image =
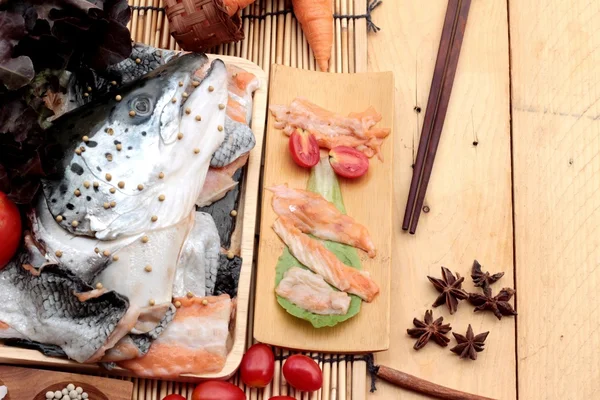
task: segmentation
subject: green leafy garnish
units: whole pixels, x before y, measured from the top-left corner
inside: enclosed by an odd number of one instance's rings
[[[312,169],[307,190],[320,194],[326,199],[334,204],[342,213],[346,213],[339,184],[326,156]],[[358,296],[350,295],[351,301],[348,311],[345,315],[321,315],[312,313],[299,307],[287,300],[277,295],[277,301],[288,313],[296,317],[310,322],[315,328],[332,327],[339,323],[349,319],[356,315],[360,311],[361,300]],[[357,269],[362,269],[358,254],[355,248],[344,244],[328,241],[322,241],[326,248],[333,252],[340,261],[347,265]],[[282,279],[286,271],[293,267],[308,269],[295,258],[286,247],[277,262],[275,283],[276,287]]]

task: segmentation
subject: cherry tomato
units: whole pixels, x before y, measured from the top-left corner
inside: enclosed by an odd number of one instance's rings
[[[178,394],[170,394],[163,398],[162,400],[185,400],[187,399],[183,396]]]
[[[269,400],[297,400],[293,397],[285,395],[281,395],[283,396],[278,396],[270,397]]]
[[[351,147],[345,146],[337,146],[330,150],[329,155],[329,160],[332,167],[336,174],[346,178],[357,178],[365,174],[369,167],[369,160],[363,153]]]
[[[222,381],[208,381],[200,384],[195,388],[192,394],[192,400],[246,400],[246,397],[243,391],[238,387],[230,383]]]
[[[2,192],[0,192],[0,244],[0,271],[9,262],[16,252],[19,246],[22,234],[22,228],[20,215],[17,206]]]
[[[240,367],[241,379],[247,386],[255,388],[262,388],[268,385],[274,377],[274,355],[270,347],[264,344],[259,343],[250,347],[243,357]]]
[[[310,168],[316,165],[320,159],[320,150],[316,138],[310,133],[297,127],[291,135],[289,139],[289,148],[293,159],[297,165],[306,168]]]
[[[323,383],[322,372],[317,363],[312,358],[302,355],[291,355],[286,361],[283,367],[283,374],[288,384],[301,391],[306,391],[310,392],[315,391],[321,388]]]

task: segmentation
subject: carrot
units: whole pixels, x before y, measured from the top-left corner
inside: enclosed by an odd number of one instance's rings
[[[328,70],[330,56],[333,43],[333,15],[332,0],[292,0],[295,15],[300,23],[305,34],[308,42],[312,49],[319,68],[323,71]]]
[[[256,0],[223,0],[224,5],[226,8],[229,15],[229,16],[233,16],[235,14],[239,11],[255,1]]]

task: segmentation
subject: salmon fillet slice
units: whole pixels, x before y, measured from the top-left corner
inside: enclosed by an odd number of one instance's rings
[[[375,257],[376,253],[375,246],[366,227],[358,223],[351,217],[340,212],[335,205],[320,195],[309,191],[289,188],[285,184],[266,188],[273,193],[272,206],[277,215],[287,217],[292,221],[293,225],[305,233],[310,234],[322,239],[346,244],[364,250],[371,257]]]
[[[287,271],[275,290],[277,294],[304,309],[313,313],[323,315],[346,315],[350,305],[351,299],[348,294],[342,291],[336,291],[329,285],[324,280],[321,276],[307,270],[297,267],[293,267]]]
[[[303,98],[299,97],[293,100],[289,106],[279,105],[273,105],[268,107],[275,118],[275,128],[283,130],[288,136],[297,128],[307,130],[316,136],[318,142],[321,147],[330,148],[339,145],[346,145],[357,148],[369,157],[376,155],[381,158],[380,148],[383,140],[390,132],[390,128],[374,128],[376,124],[381,121],[382,117],[372,106],[362,112],[354,112],[346,116],[340,115],[325,109]],[[353,137],[353,139],[340,139],[339,137]]]
[[[371,302],[379,292],[379,288],[367,272],[358,270],[344,264],[329,250],[319,241],[310,237],[294,226],[293,222],[287,216],[281,216],[275,222],[273,226],[274,230],[281,239],[288,247],[292,255],[307,267],[324,278],[326,282],[340,290],[348,293],[357,295],[367,302]]]
[[[224,367],[228,350],[228,342],[230,338],[229,327],[232,312],[233,304],[229,296],[224,294],[219,296],[180,298],[173,299],[175,303],[180,302],[181,306],[177,311],[173,320],[159,337],[152,344],[147,354],[142,357],[117,363],[122,367],[130,370],[141,377],[164,378],[175,378],[183,373],[200,374],[218,372]]]

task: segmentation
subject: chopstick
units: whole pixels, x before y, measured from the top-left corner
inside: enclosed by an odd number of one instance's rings
[[[446,114],[456,71],[471,1],[472,0],[449,0],[436,61],[433,77],[415,163],[403,222],[402,229],[415,234],[430,177]]]

